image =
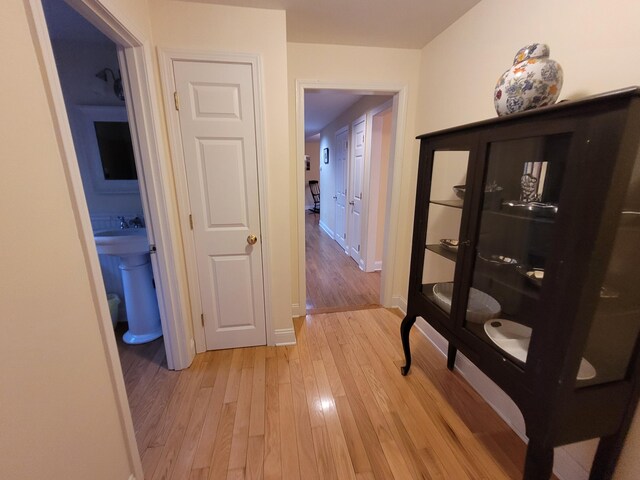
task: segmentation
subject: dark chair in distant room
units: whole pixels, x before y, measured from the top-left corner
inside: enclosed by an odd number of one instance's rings
[[[309,185],[310,191],[313,199],[314,205],[310,211],[314,213],[320,213],[320,191],[319,184],[317,180],[310,180]]]

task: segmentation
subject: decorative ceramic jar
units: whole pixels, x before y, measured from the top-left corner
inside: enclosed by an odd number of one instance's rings
[[[526,46],[519,50],[514,59],[513,66],[500,77],[496,85],[494,95],[494,103],[498,115],[502,116],[552,104],[557,100],[563,83],[563,73],[559,64],[549,58],[550,51],[548,45],[535,43]]]

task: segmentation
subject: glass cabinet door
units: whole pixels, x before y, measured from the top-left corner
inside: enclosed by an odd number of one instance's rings
[[[466,311],[460,312],[464,319],[463,327],[498,351],[506,358],[521,366],[526,364],[530,339],[539,315],[540,292],[545,282],[545,266],[550,255],[563,180],[571,138],[570,134],[560,134],[489,143],[478,228],[478,237],[475,248],[468,248],[473,260],[470,289],[467,293]]]
[[[467,173],[470,151],[435,151],[433,155],[433,167],[431,173],[431,178],[425,251],[422,279],[422,293],[434,303],[448,316],[451,312],[453,285],[455,266],[458,256],[462,211],[465,195]]]
[[[632,174],[610,189],[609,196],[619,195],[626,190],[621,207],[606,212],[599,230],[597,244],[606,245],[612,242],[611,247],[607,252],[592,259],[590,266],[589,277],[600,271],[605,271],[602,281],[597,281],[580,305],[595,305],[595,309],[578,313],[585,320],[592,320],[583,357],[588,359],[593,364],[595,375],[586,381],[576,383],[577,388],[592,385],[621,380],[625,378],[637,344],[640,330],[640,256],[640,162],[636,161]],[[590,278],[586,278],[585,284],[593,284]]]

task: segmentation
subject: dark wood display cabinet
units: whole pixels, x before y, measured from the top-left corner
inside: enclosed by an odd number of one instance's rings
[[[638,400],[640,308],[640,88],[635,87],[420,136],[420,151],[407,312],[400,329],[406,361],[401,373],[406,376],[412,363],[408,333],[419,315],[449,341],[448,366],[452,370],[458,349],[512,398],[523,414],[529,441],[524,469],[525,480],[549,479],[553,464],[553,447],[592,438],[601,437],[590,479],[610,479]]]

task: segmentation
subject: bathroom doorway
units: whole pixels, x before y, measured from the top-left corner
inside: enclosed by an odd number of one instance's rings
[[[62,0],[42,0],[57,69],[79,167],[84,193],[96,242],[104,286],[111,317],[118,339],[129,345],[140,345],[160,338],[162,334],[159,311],[150,260],[149,247],[138,174],[121,71],[116,44],[99,31]]]
[[[68,115],[44,11],[51,5],[73,7],[73,13],[80,13],[89,26],[93,25],[117,46],[117,66],[109,67],[103,63],[85,79],[95,94],[116,94],[115,79],[121,79],[129,113],[129,121],[138,179],[142,215],[124,216],[128,224],[139,222],[136,217],[146,225],[153,276],[152,284],[156,291],[168,368],[179,370],[189,366],[195,355],[191,331],[187,286],[184,280],[184,266],[179,262],[180,252],[172,227],[174,220],[171,215],[175,208],[175,201],[167,189],[170,173],[166,165],[157,118],[160,112],[153,79],[149,76],[152,62],[146,47],[147,41],[131,31],[127,18],[122,18],[98,0],[27,0],[34,28],[34,40],[40,56],[49,93],[54,124],[58,132],[67,185],[89,275],[89,281],[96,308],[108,363],[113,370],[120,370],[101,270],[99,263],[91,218],[71,129],[73,119]],[[114,388],[124,392],[115,375]],[[126,191],[128,180],[120,183]]]

